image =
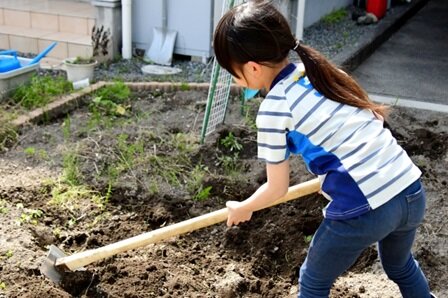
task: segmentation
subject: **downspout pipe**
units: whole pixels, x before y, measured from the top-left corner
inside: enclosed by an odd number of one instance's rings
[[[132,11],[132,0],[122,0],[122,44],[123,42],[122,51],[122,55],[123,59],[131,59],[132,57],[132,21],[131,17]]]
[[[298,0],[297,23],[296,21],[296,36],[297,40],[302,40],[303,38],[304,24],[305,10],[306,4],[306,0]]]

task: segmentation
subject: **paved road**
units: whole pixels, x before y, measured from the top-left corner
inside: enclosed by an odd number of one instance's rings
[[[448,0],[431,0],[397,32],[377,50],[352,73],[365,89],[371,94],[377,94],[393,98],[403,98],[448,105]]]

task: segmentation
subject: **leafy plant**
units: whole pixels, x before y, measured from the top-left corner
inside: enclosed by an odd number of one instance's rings
[[[31,78],[31,80],[29,84],[22,85],[16,89],[13,93],[11,97],[14,102],[19,104],[27,109],[31,109],[44,106],[48,104],[51,100],[51,98],[56,96],[70,92],[73,90],[72,84],[62,77],[42,76],[38,76],[36,75]]]
[[[304,240],[306,243],[310,243],[312,241],[313,235],[306,235],[305,237],[304,235]]]
[[[98,90],[94,93],[94,97],[90,106],[93,111],[99,111],[107,115],[122,116],[126,114],[126,107],[122,105],[125,100],[129,98],[131,93],[129,87],[122,82],[117,81],[114,84],[108,85]]]
[[[19,221],[21,223],[30,223],[34,225],[35,225],[38,223],[38,219],[42,217],[43,215],[43,211],[38,209],[29,209],[21,214]]]
[[[200,188],[193,198],[195,200],[202,201],[207,199],[211,196],[210,195],[212,189],[212,186],[209,186],[204,188],[201,186]]]
[[[0,290],[6,290],[6,286],[5,282],[1,281],[3,282],[0,282]]]
[[[120,81],[117,81],[113,83],[102,88],[101,88],[95,92],[95,95],[104,99],[106,99],[118,104],[123,102],[130,97],[131,92],[129,88],[125,83]]]
[[[241,151],[243,147],[242,144],[239,143],[237,139],[233,134],[232,132],[228,132],[230,133],[224,138],[220,140],[220,144],[224,146],[226,148],[231,152],[239,152]]]

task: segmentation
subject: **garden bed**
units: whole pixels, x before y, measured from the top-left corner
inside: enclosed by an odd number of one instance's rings
[[[135,91],[127,94],[123,84],[111,93],[96,93],[84,99],[87,103],[69,114],[50,121],[25,126],[16,139],[0,156],[0,209],[1,227],[0,258],[0,296],[17,297],[277,297],[294,296],[297,290],[297,270],[305,258],[310,239],[322,218],[321,209],[327,201],[316,194],[256,213],[250,222],[228,229],[223,223],[163,242],[128,252],[88,265],[86,273],[76,273],[59,287],[43,276],[38,268],[51,243],[57,245],[68,254],[101,246],[222,208],[227,200],[243,200],[253,193],[266,179],[264,164],[256,160],[256,134],[254,123],[258,100],[250,101],[242,111],[239,97],[232,98],[225,124],[202,145],[198,142],[207,90],[192,90],[186,85],[178,91]],[[428,194],[428,213],[416,240],[415,253],[436,293],[447,293],[447,248],[448,229],[444,223],[448,207],[446,186],[447,168],[447,121],[445,115],[396,108],[392,113],[390,123],[393,132],[423,171]],[[380,273],[375,248],[365,252],[347,274],[339,279],[332,290],[332,297],[397,297],[397,288]],[[298,158],[292,158],[291,185],[312,179]]]

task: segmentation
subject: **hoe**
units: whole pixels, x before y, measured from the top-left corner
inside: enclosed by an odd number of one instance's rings
[[[228,210],[225,208],[219,210],[183,221],[175,224],[148,232],[101,247],[84,251],[68,256],[56,246],[52,245],[47,256],[44,260],[40,267],[40,272],[58,285],[63,278],[64,273],[76,270],[81,268],[96,261],[101,260],[119,253],[162,241],[171,237],[183,234],[227,220]],[[317,192],[320,188],[320,183],[317,178],[312,180],[290,187],[286,195],[273,203],[269,207]]]

